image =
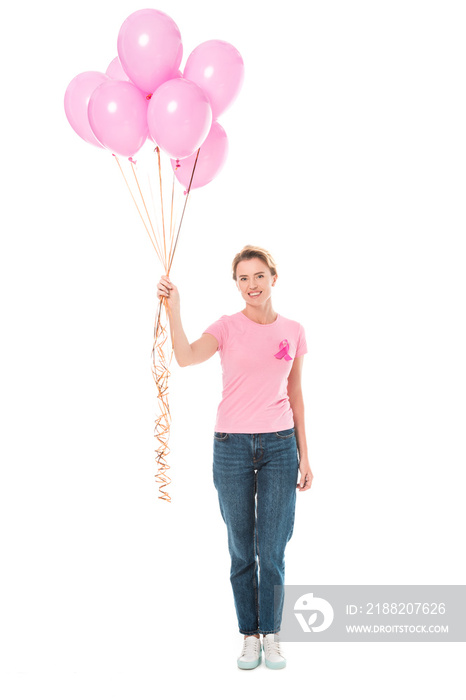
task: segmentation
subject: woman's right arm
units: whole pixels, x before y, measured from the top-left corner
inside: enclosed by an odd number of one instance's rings
[[[170,325],[174,338],[174,353],[179,366],[183,367],[204,362],[216,353],[218,346],[218,341],[214,336],[208,333],[203,333],[199,339],[190,344],[186,336],[181,322],[180,305],[180,296],[177,288],[165,275],[161,277],[157,287],[157,298],[166,297],[171,313],[168,314]]]

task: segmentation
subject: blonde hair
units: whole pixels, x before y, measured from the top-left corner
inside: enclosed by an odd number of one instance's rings
[[[234,257],[232,265],[233,280],[237,280],[236,270],[239,262],[243,260],[248,260],[254,258],[260,258],[269,268],[272,276],[277,275],[276,264],[271,254],[265,249],[257,246],[247,245]]]

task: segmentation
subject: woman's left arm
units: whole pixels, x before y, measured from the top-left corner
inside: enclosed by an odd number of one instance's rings
[[[301,476],[297,488],[301,491],[307,490],[311,487],[313,476],[310,466],[308,452],[305,428],[304,405],[301,377],[304,355],[294,359],[292,367],[288,379],[288,384],[287,391],[291,407],[293,414],[295,430],[299,456],[299,468]]]

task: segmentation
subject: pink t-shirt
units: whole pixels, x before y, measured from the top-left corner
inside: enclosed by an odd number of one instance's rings
[[[222,398],[218,407],[215,431],[230,433],[259,433],[279,431],[293,427],[294,421],[287,391],[288,376],[295,358],[308,352],[303,326],[296,321],[288,319],[278,314],[276,320],[270,324],[258,324],[240,312],[230,315],[223,315],[203,332],[212,334],[218,341],[223,375],[223,387]]]

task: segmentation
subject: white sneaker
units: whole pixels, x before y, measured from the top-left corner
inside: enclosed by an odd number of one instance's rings
[[[242,669],[251,669],[257,667],[262,661],[261,639],[254,636],[248,636],[243,641],[243,647],[241,655],[237,660],[238,667]]]
[[[286,660],[280,648],[280,643],[278,638],[278,634],[271,633],[263,637],[263,643],[265,655],[265,663],[268,668],[275,669],[285,668],[286,664]]]

